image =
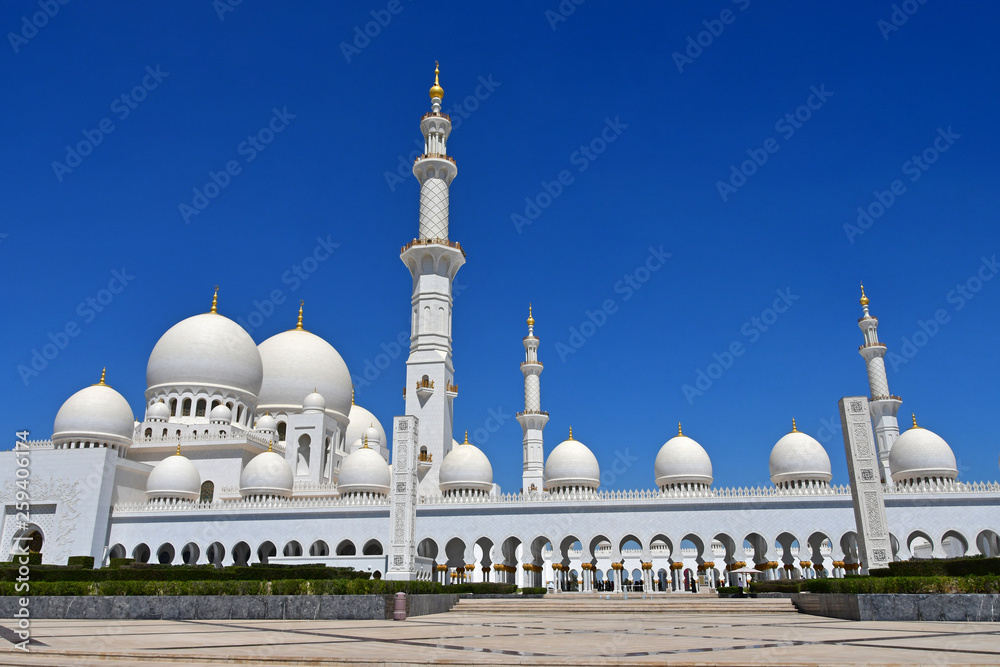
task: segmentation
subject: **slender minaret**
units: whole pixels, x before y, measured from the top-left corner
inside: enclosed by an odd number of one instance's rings
[[[891,475],[889,467],[889,453],[894,442],[899,435],[899,428],[896,416],[902,399],[889,393],[884,357],[887,347],[878,341],[877,333],[878,319],[869,313],[869,301],[862,284],[860,304],[863,309],[863,317],[859,319],[859,325],[864,335],[864,344],[859,347],[859,352],[866,362],[870,389],[870,405],[875,437],[878,448],[882,481],[891,483]]]
[[[520,364],[524,379],[524,397],[525,407],[523,412],[517,414],[516,418],[523,428],[523,460],[522,493],[542,492],[544,483],[544,454],[543,431],[549,418],[548,413],[540,410],[540,375],[544,367],[536,355],[540,340],[533,333],[534,321],[530,304],[529,303],[528,334],[523,340],[525,351],[525,361]]]
[[[411,343],[405,391],[406,414],[418,417],[419,430],[418,447],[430,457],[432,465],[425,470],[419,482],[418,493],[437,495],[439,466],[452,447],[453,417],[453,399],[457,395],[452,358],[452,283],[457,272],[466,260],[460,244],[449,241],[449,187],[457,172],[456,162],[446,154],[446,142],[452,128],[449,116],[440,110],[444,92],[438,81],[439,70],[436,65],[434,86],[430,90],[432,110],[421,118],[420,128],[425,140],[425,153],[415,160],[412,171],[420,183],[419,236],[401,249],[401,258],[410,271],[413,279],[411,305]]]

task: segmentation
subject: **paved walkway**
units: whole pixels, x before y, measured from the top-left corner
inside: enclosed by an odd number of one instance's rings
[[[405,622],[377,621],[33,621],[33,650],[26,655],[5,642],[0,665],[188,664],[315,665],[522,665],[779,664],[783,666],[825,664],[849,665],[858,664],[1000,664],[1000,623],[852,622],[792,613],[766,614],[549,614],[544,617],[454,612],[413,618]],[[1,620],[0,634],[8,643],[13,637],[13,621]]]

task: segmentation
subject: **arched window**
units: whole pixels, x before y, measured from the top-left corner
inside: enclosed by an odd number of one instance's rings
[[[147,439],[152,437],[152,429],[150,428],[146,428],[148,429],[145,429],[144,435]]]
[[[214,495],[214,483],[211,481],[205,481],[201,486],[200,503],[212,503]]]
[[[175,398],[170,400],[169,407],[170,405],[170,416],[177,416],[177,399]]]
[[[213,409],[221,404],[221,401],[217,400],[213,400],[211,407]]]
[[[192,402],[190,398],[188,398],[183,400],[182,407],[182,416],[190,416],[191,412],[191,404]]]
[[[206,413],[206,399],[199,399],[197,403],[196,412],[195,416],[200,417],[204,417]]]
[[[167,437],[168,431],[165,427],[162,432],[162,437],[165,438]]]
[[[286,438],[286,424],[283,420],[277,423],[278,442],[284,442]]]
[[[236,419],[237,423],[242,423],[243,407],[242,405],[239,405],[237,409],[237,414]]]

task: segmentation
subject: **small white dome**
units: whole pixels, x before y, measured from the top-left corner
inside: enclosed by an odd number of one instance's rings
[[[258,418],[253,430],[273,434],[277,432],[277,422],[275,418],[269,414],[265,414]]]
[[[566,487],[570,488],[579,487],[597,489],[600,484],[600,470],[598,462],[592,451],[580,441],[572,439],[571,434],[569,439],[563,441],[550,453],[544,468],[544,475],[546,486],[551,492]]]
[[[957,479],[958,473],[956,459],[952,450],[945,440],[930,430],[915,426],[902,433],[895,441],[890,449],[889,464],[893,482],[917,481],[927,478],[942,478],[952,480]]]
[[[655,459],[654,472],[657,486],[663,487],[680,484],[690,484],[710,486],[713,480],[713,471],[710,457],[701,445],[689,437],[679,434],[666,442],[659,451]]]
[[[220,404],[211,410],[210,415],[210,422],[228,424],[232,422],[232,411],[225,404]]]
[[[169,419],[170,415],[169,407],[161,400],[148,407],[146,411],[146,419],[149,421],[166,421]]]
[[[493,472],[491,464],[487,456],[477,447],[467,441],[454,447],[444,458],[439,473],[439,486],[441,491],[445,493],[458,490],[470,490],[488,493],[493,489]]]
[[[378,439],[383,449],[387,449],[388,445],[385,431],[379,421],[371,412],[359,405],[352,404],[348,416],[350,421],[345,436],[345,443],[352,444],[359,441],[363,443],[365,437],[367,434],[371,445],[371,435],[367,432],[373,427],[378,431],[379,437]]]
[[[811,482],[828,483],[832,478],[830,459],[822,445],[812,437],[796,430],[793,423],[793,431],[782,437],[772,448],[769,461],[771,480],[777,487],[787,483],[802,482]]]
[[[253,339],[240,325],[221,315],[209,312],[187,318],[170,328],[158,341],[152,351],[147,366],[147,394],[154,389],[181,387],[204,387],[215,393],[219,390],[235,390],[256,396],[261,388],[263,369],[261,358]]]
[[[263,364],[263,382],[259,393],[258,410],[269,409],[276,411],[292,411],[302,407],[303,398],[312,391],[318,392],[326,401],[326,410],[348,417],[351,405],[352,381],[348,368],[340,355],[327,341],[305,330],[294,329],[273,336],[262,342],[258,348]]]
[[[268,451],[257,455],[245,466],[240,477],[240,492],[242,496],[269,496],[290,497],[294,480],[294,476],[290,467],[284,457],[272,451]]]
[[[148,499],[176,499],[194,501],[200,499],[201,478],[196,466],[187,458],[179,454],[168,457],[156,464],[148,477],[146,487],[146,494]]]
[[[57,444],[74,441],[102,442],[127,446],[131,444],[135,426],[134,415],[126,399],[114,389],[102,382],[76,392],[61,406],[54,420],[52,440]]]
[[[312,392],[303,399],[302,407],[304,412],[323,412],[326,408],[326,402],[322,395],[316,392]]]
[[[361,447],[344,458],[339,471],[337,487],[341,495],[356,493],[370,493],[384,495],[388,495],[390,486],[390,470],[386,461],[373,449],[369,447]]]

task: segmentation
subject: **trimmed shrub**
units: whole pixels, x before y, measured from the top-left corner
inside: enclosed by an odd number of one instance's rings
[[[368,580],[370,573],[356,571],[350,568],[333,568],[320,565],[285,566],[272,565],[262,566],[232,566],[219,569],[212,565],[169,565],[133,563],[124,567],[116,563],[114,567],[95,569],[83,569],[79,566],[40,566],[32,568],[32,581],[68,581],[91,582],[118,581],[186,581],[245,580],[268,581],[291,579],[321,580],[326,579],[353,580]],[[0,568],[0,581],[14,581],[18,576],[16,567]]]
[[[800,591],[800,587],[805,582],[799,581],[782,581],[751,582],[750,586],[750,592],[755,593],[775,592],[780,593],[796,593]],[[826,581],[824,580],[816,580],[819,581]]]
[[[525,587],[520,589],[520,593],[527,595],[532,595],[545,594],[547,590],[545,587]]]
[[[932,576],[930,577],[853,577],[841,579],[822,579],[810,580],[802,583],[802,590],[814,593],[874,594],[914,594],[933,593],[940,594],[963,593],[1000,593],[1000,576],[970,576],[960,577]]]
[[[68,558],[67,566],[72,567],[79,567],[85,569],[93,569],[95,561],[94,556],[73,556]]]
[[[109,558],[109,568],[118,568],[127,566],[133,563],[134,559],[130,558]]]
[[[979,576],[1000,575],[1000,558],[986,558],[982,556],[948,559],[921,559],[905,561],[897,561],[889,563],[889,576],[961,576],[974,575]]]

